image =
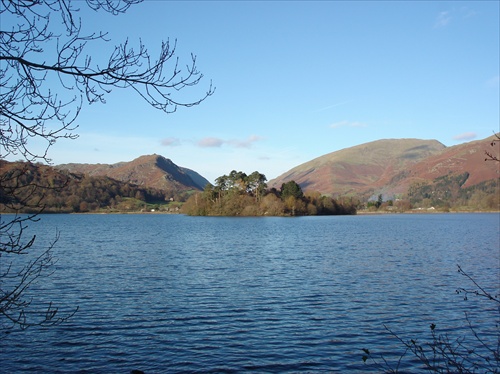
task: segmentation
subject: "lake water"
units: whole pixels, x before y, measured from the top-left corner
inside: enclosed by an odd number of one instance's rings
[[[58,259],[55,274],[33,286],[34,303],[53,301],[63,311],[79,306],[77,314],[62,325],[46,329],[34,328],[5,335],[0,340],[0,372],[56,372],[127,373],[135,369],[150,373],[172,372],[367,372],[380,370],[362,362],[362,348],[368,348],[391,360],[403,352],[401,344],[384,329],[384,324],[404,338],[428,338],[430,323],[436,323],[438,331],[457,337],[468,332],[463,311],[468,311],[477,329],[487,339],[496,339],[494,306],[472,297],[467,301],[455,293],[456,288],[472,285],[456,271],[458,263],[486,288],[499,293],[500,221],[498,214],[434,214],[274,218],[224,218],[150,214],[146,215],[46,215],[29,229],[38,235],[38,246],[48,242],[59,229],[61,235],[54,253]],[[410,371],[418,370],[413,360],[405,360],[403,367]]]

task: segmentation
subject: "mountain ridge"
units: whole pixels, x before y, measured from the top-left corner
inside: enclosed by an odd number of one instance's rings
[[[282,184],[294,179],[305,191],[314,190],[324,194],[336,196],[345,195],[354,195],[366,197],[375,194],[393,195],[406,193],[413,182],[430,181],[449,174],[470,173],[464,187],[472,186],[499,177],[498,165],[484,161],[484,151],[490,149],[493,137],[448,147],[436,140],[406,139],[383,139],[343,149],[323,155],[295,167],[268,182],[271,187],[279,188]]]
[[[171,191],[203,190],[208,181],[198,173],[190,169],[178,166],[169,159],[159,155],[154,154],[152,155],[144,155],[128,162],[120,162],[113,164],[80,164],[76,163],[56,165],[56,169],[85,174],[92,176],[106,176],[122,182],[127,182],[135,184],[139,186]]]
[[[283,183],[293,181],[300,185],[304,192],[313,191],[336,198],[350,197],[362,203],[377,200],[381,195],[384,200],[404,201],[417,206],[444,206],[451,201],[455,206],[468,205],[488,209],[500,209],[500,162],[485,162],[486,150],[494,155],[500,155],[500,144],[495,135],[488,138],[448,147],[435,140],[407,139],[382,139],[329,153],[297,166],[268,182],[268,187],[279,189]],[[96,209],[107,202],[112,207],[117,207],[128,198],[133,198],[145,202],[172,201],[183,202],[195,191],[203,191],[208,181],[195,171],[178,166],[170,159],[154,154],[141,156],[131,161],[112,164],[65,164],[53,166],[18,162],[11,163],[0,159],[0,176],[6,181],[10,180],[9,174],[15,169],[19,169],[19,175],[25,179],[37,179],[36,185],[52,186],[57,181],[69,180],[69,191],[50,197],[55,207],[59,206],[76,211],[86,211]],[[83,204],[80,208],[77,201]]]
[[[390,197],[407,193],[412,184],[417,183],[431,182],[435,179],[450,174],[458,174],[469,173],[463,187],[473,186],[485,181],[499,177],[498,166],[484,161],[484,151],[491,149],[492,137],[447,147],[437,140],[408,138],[398,139],[381,139],[328,153],[296,166],[268,182],[269,187],[280,188],[282,184],[293,180],[301,186],[304,191],[317,191],[322,194],[336,196],[357,196],[363,199],[380,194]],[[120,181],[132,183],[139,186],[167,191],[203,190],[208,181],[196,171],[178,166],[169,159],[159,155],[154,154],[141,156],[131,161],[112,164],[65,164],[55,166],[56,168],[95,176],[106,176]]]

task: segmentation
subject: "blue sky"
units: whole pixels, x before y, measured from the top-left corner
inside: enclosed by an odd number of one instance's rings
[[[163,39],[177,40],[177,55],[187,63],[191,52],[197,55],[198,68],[205,76],[200,85],[188,94],[195,98],[208,88],[211,79],[216,89],[215,94],[197,107],[179,109],[176,113],[167,115],[150,107],[132,92],[116,90],[108,95],[106,104],[85,107],[77,121],[79,140],[58,140],[49,153],[54,163],[112,163],[131,160],[143,154],[161,154],[179,165],[193,169],[211,181],[235,169],[250,173],[257,170],[271,179],[302,163],[331,152],[375,140],[389,138],[410,138],[435,139],[448,146],[486,137],[499,130],[499,44],[499,2],[369,1],[272,2],[256,1],[243,2],[145,1],[117,17],[84,11],[81,19],[85,29],[107,31],[116,44],[128,37],[131,43],[137,43],[140,38],[153,52]],[[105,55],[109,51],[102,49],[94,52]]]

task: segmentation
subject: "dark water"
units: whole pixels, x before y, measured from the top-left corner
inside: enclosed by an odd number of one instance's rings
[[[53,300],[63,311],[79,305],[78,313],[63,325],[46,329],[34,328],[4,336],[0,342],[0,372],[57,372],[126,373],[139,368],[147,373],[168,372],[364,372],[377,369],[363,364],[361,348],[368,348],[391,359],[403,352],[401,344],[384,329],[384,324],[405,338],[424,338],[429,336],[429,324],[436,323],[439,331],[458,336],[467,332],[464,311],[469,311],[478,331],[494,339],[492,312],[487,303],[467,301],[455,293],[457,287],[471,285],[457,270],[458,263],[485,286],[497,293],[499,285],[499,214],[436,214],[419,215],[280,218],[215,218],[172,215],[47,215],[30,229],[39,233],[39,245],[53,238],[57,229],[62,232],[54,253],[58,259],[55,274],[34,286],[35,304]],[[409,359],[404,365],[408,371],[418,370]]]

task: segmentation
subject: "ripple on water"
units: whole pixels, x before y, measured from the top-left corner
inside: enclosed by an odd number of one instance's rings
[[[430,323],[436,323],[439,331],[451,334],[468,331],[462,313],[468,309],[481,331],[489,331],[488,303],[468,303],[455,293],[455,289],[466,284],[456,271],[456,263],[462,263],[486,285],[497,287],[498,239],[499,224],[497,215],[448,215],[368,217],[327,217],[240,219],[151,215],[122,215],[43,216],[39,236],[41,241],[58,226],[62,234],[57,246],[57,270],[52,277],[33,287],[34,296],[43,295],[43,300],[52,300],[65,311],[79,305],[78,313],[65,324],[48,329],[29,329],[25,332],[9,334],[3,341],[0,359],[5,372],[130,372],[133,368],[149,372],[315,372],[365,372],[373,369],[361,363],[362,347],[392,359],[402,353],[401,344],[383,325],[405,338],[426,338]],[[399,369],[410,371],[417,364],[408,357]],[[465,222],[469,229],[468,236],[461,235]]]

